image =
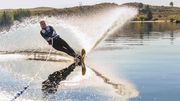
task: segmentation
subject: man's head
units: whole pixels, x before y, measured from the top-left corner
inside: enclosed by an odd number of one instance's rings
[[[46,24],[44,20],[41,20],[40,23],[41,28],[44,29],[46,28]]]

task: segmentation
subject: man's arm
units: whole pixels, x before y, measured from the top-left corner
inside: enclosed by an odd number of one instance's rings
[[[49,37],[43,34],[41,30],[40,32],[41,36],[47,41],[49,45],[52,45],[52,39]]]
[[[55,30],[52,26],[49,26],[51,31],[52,31],[52,36],[56,36],[57,34]]]
[[[51,26],[49,26],[52,32],[56,32],[55,29]]]

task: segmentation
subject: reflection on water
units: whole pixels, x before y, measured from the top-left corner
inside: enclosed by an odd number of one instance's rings
[[[133,97],[137,97],[138,96],[138,92],[133,88],[131,88],[128,86],[124,84],[119,83],[111,81],[111,79],[108,79],[112,77],[107,77],[102,74],[94,69],[91,70],[95,72],[94,73],[99,77],[102,78],[105,83],[112,86],[115,90],[116,93],[121,96],[130,97],[130,96]]]
[[[70,73],[74,70],[76,66],[75,63],[72,63],[71,65],[66,68],[62,69],[63,70],[56,71],[49,75],[47,80],[46,80],[42,82],[42,90],[44,97],[48,96],[48,94],[55,94],[53,93],[57,92],[57,90],[58,86],[61,81],[66,80],[67,76],[71,74]]]
[[[108,39],[104,40],[106,41],[106,43],[102,43],[102,46],[104,47],[100,47],[101,49],[105,49],[104,46],[107,49],[128,49],[132,47],[125,47],[127,46],[120,47],[123,45],[143,45],[148,43],[149,44],[169,44],[173,45],[176,38],[177,38],[180,36],[179,31],[180,33],[180,24],[172,23],[156,23],[158,22],[138,23],[132,22],[126,25],[121,29],[115,31],[114,34],[110,35]],[[176,44],[178,44],[177,42]],[[158,42],[155,42],[156,41]],[[120,43],[122,44],[119,44]]]
[[[130,23],[124,26],[124,28],[116,31],[113,35],[110,36],[113,37],[126,37],[138,39],[143,39],[156,38],[165,36],[161,34],[165,34],[163,33],[168,34],[169,34],[169,38],[172,39],[174,39],[174,33],[179,30],[180,30],[180,24],[172,23],[149,23],[151,22],[147,23],[132,23],[134,22]]]
[[[139,96],[130,100],[133,101],[178,101],[180,98],[178,94],[180,93],[180,77],[179,79],[180,73],[180,66],[179,62],[180,58],[180,24],[170,23],[131,23],[127,25],[121,30],[118,30],[112,35],[103,43],[96,50],[96,51],[91,54],[89,62],[93,64],[99,65],[99,67],[106,66],[105,70],[112,73],[118,77],[122,77],[128,80],[134,84],[137,88],[140,94]]]
[[[148,38],[153,35],[153,33],[155,34],[167,32],[170,34],[171,37],[172,33],[173,35],[175,31],[180,30],[180,24],[172,23],[155,23],[157,22],[151,23],[153,22],[145,23],[134,23],[132,22],[124,26],[124,28],[120,29],[115,32],[116,33],[111,36],[115,37],[120,36],[124,36],[133,38],[137,38],[144,39],[144,36],[148,36],[146,37]]]
[[[72,63],[72,64],[68,66],[68,67],[54,72],[48,76],[48,79],[42,82],[42,89],[41,89],[45,98],[50,94],[55,94],[57,91],[59,85],[61,85],[60,82],[64,81],[71,74],[77,66],[76,67],[75,63]],[[109,84],[108,85],[113,87],[116,93],[117,94],[122,97],[133,98],[131,97],[136,97],[138,96],[138,92],[132,87],[126,85],[122,83],[118,83],[118,81],[114,82],[110,79],[108,79],[112,77],[107,77],[102,74],[94,69],[92,67],[91,69],[97,76],[98,77],[103,80],[105,84]]]
[[[4,77],[0,77],[1,84],[0,82],[1,95],[4,98],[0,98],[1,99],[10,100],[14,95],[17,91],[21,91],[27,84],[27,82],[31,80],[32,78],[34,79],[25,93],[24,93],[16,100],[19,101],[28,100],[37,101],[35,100],[41,101],[45,100],[56,101],[67,99],[72,100],[76,99],[77,101],[82,100],[89,100],[87,99],[96,100],[110,100],[108,101],[122,99],[122,101],[127,101],[129,98],[136,97],[138,94],[137,90],[132,86],[131,85],[127,85],[123,82],[119,82],[118,80],[115,82],[111,81],[112,77],[106,77],[106,74],[102,74],[94,69],[93,70],[89,67],[87,68],[87,72],[85,76],[82,76],[81,70],[81,66],[80,69],[78,66],[76,69],[74,63],[67,67],[67,65],[71,63],[69,62],[65,62],[61,61],[57,62],[58,59],[53,60],[45,63],[45,61],[41,60],[42,56],[31,59],[27,59],[29,54],[25,52],[21,53],[23,54],[18,53],[19,52],[15,53],[14,52],[15,58],[17,53],[20,55],[24,55],[24,57],[23,58],[19,60],[19,58],[12,60],[8,60],[0,61],[0,73],[4,75]],[[46,53],[39,52],[35,52],[36,55],[43,55]],[[37,78],[34,78],[34,76],[37,72],[41,72],[40,73]],[[6,53],[3,53],[3,55],[7,55],[10,59],[11,57],[12,56]],[[55,54],[54,52],[50,58],[51,59]],[[4,97],[6,96],[10,96],[8,98]],[[40,71],[41,66],[43,69]],[[2,92],[6,92],[3,94],[1,94]],[[42,61],[36,61],[38,60],[36,59],[40,60]],[[45,99],[43,98],[41,97],[45,97]],[[63,68],[66,67],[68,68]]]

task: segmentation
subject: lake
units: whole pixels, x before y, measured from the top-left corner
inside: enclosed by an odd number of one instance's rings
[[[139,92],[139,97],[130,99],[130,101],[177,101],[180,99],[179,95],[180,91],[180,66],[179,62],[180,58],[180,24],[170,23],[154,23],[148,22],[150,23],[132,23],[127,25],[121,30],[117,31],[112,35],[107,38],[96,50],[92,55],[92,61],[101,66],[107,66],[106,69],[110,72],[117,76],[117,77],[125,79],[134,84]]]
[[[65,80],[61,82],[55,94],[49,94],[49,97],[44,98],[41,90],[42,82],[47,79],[49,74],[63,69],[72,63],[72,59],[53,50],[51,55],[47,58],[50,47],[46,45],[46,51],[42,51],[40,45],[45,45],[45,42],[41,42],[43,39],[30,46],[38,45],[39,50],[31,49],[24,50],[24,49],[33,39],[29,39],[30,41],[22,43],[22,40],[16,40],[16,33],[30,32],[28,28],[21,30],[19,30],[15,33],[10,32],[0,36],[1,41],[0,43],[1,47],[0,69],[1,76],[0,77],[0,100],[11,100],[15,94],[29,84],[30,84],[29,88],[16,100],[19,101],[58,101],[62,100],[71,101],[130,101],[178,101],[180,92],[180,66],[179,62],[180,58],[180,24],[170,23],[154,23],[150,22],[142,23],[137,23],[131,22],[107,37],[107,39],[102,42],[91,52],[87,56],[86,63],[88,68],[85,76],[81,76],[81,67],[78,66]],[[39,29],[34,26],[30,26],[35,29],[32,33],[37,32]],[[14,45],[9,42],[18,43],[22,44]],[[23,35],[20,39],[26,39]],[[32,37],[37,37],[33,33]],[[17,50],[20,46],[22,50]],[[14,52],[13,49],[17,49]]]

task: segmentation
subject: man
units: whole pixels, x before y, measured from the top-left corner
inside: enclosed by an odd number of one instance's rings
[[[61,38],[60,37],[56,32],[52,26],[47,26],[44,20],[40,21],[41,30],[40,33],[44,39],[48,42],[49,45],[52,45],[52,47],[59,51],[65,52],[66,53],[71,56],[75,58],[76,63],[78,63],[78,65],[81,65],[80,60],[81,56],[75,53],[75,51]]]

